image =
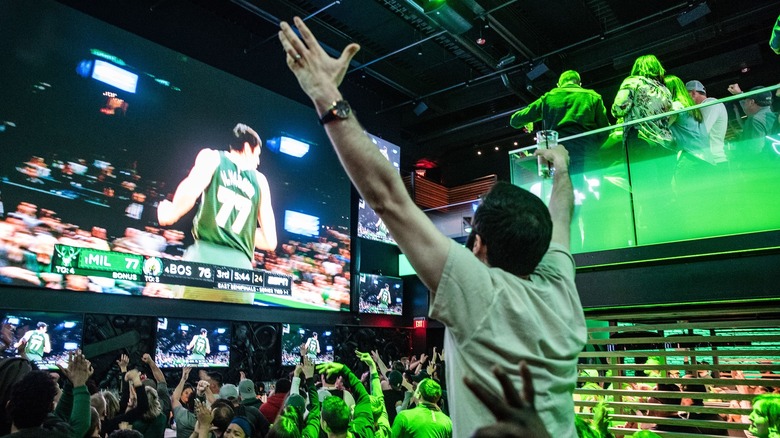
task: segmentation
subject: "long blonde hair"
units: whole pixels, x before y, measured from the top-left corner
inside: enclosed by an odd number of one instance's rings
[[[159,416],[162,411],[161,404],[159,400],[159,396],[156,389],[152,387],[148,386],[144,386],[147,396],[149,405],[147,410],[143,416],[144,420],[149,421],[153,420]]]
[[[679,77],[672,75],[667,75],[664,79],[665,84],[672,95],[672,99],[682,104],[684,108],[687,108],[695,105],[695,103],[688,92],[683,82]],[[700,109],[690,110],[689,112],[698,123],[703,122],[703,116]]]

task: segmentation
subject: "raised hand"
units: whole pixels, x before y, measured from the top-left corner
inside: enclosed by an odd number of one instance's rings
[[[213,415],[211,409],[204,403],[197,399],[195,401],[195,411],[198,424],[198,428],[207,430],[210,429],[213,421]]]
[[[116,361],[120,368],[121,372],[125,373],[126,372],[127,372],[129,361],[129,356],[125,354],[121,354],[120,358]]]
[[[200,396],[203,396],[210,388],[209,384],[210,383],[205,380],[199,380],[197,384],[196,390],[196,394]]]
[[[313,100],[323,97],[337,88],[343,79],[353,57],[359,51],[360,46],[353,43],[348,45],[338,58],[333,58],[326,53],[300,17],[294,17],[294,24],[300,32],[302,40],[296,34],[287,22],[282,22],[279,37],[286,54],[287,65],[295,75],[302,89]]]
[[[308,379],[312,378],[314,374],[314,369],[315,367],[313,363],[308,356],[304,356],[302,360],[302,362],[301,369],[305,378]]]
[[[409,392],[413,392],[413,387],[412,383],[408,380],[407,375],[404,373],[402,376],[402,381],[401,385],[405,390]]]
[[[357,355],[359,360],[367,365],[371,374],[376,372],[376,365],[374,361],[369,353],[361,352],[357,350],[355,350],[356,355]]]
[[[184,381],[188,380],[189,375],[193,367],[185,366],[182,371],[182,378],[180,378]]]
[[[69,352],[68,357],[68,364],[67,369],[59,366],[60,371],[70,380],[74,388],[77,387],[84,386],[91,375],[93,374],[94,370],[89,360],[87,360],[80,350],[73,352]]]
[[[328,363],[318,364],[316,368],[320,373],[329,377],[333,375],[343,372],[341,371],[348,368],[344,365],[339,363],[333,362]]]
[[[553,164],[556,172],[568,171],[569,162],[569,154],[565,147],[561,143],[552,148],[538,149],[533,153],[537,156],[540,156]]]
[[[475,395],[494,415],[499,423],[477,430],[473,436],[478,437],[492,436],[497,431],[512,431],[510,436],[520,436],[528,438],[551,438],[536,411],[534,404],[535,394],[531,375],[524,361],[519,364],[520,372],[523,382],[523,394],[518,393],[514,388],[506,372],[496,367],[493,368],[493,372],[502,386],[503,392],[503,397],[494,393],[483,385],[464,376],[464,382]]]

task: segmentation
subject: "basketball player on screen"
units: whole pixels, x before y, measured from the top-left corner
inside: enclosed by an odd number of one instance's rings
[[[389,287],[389,284],[385,283],[383,287],[380,290],[377,296],[378,304],[378,309],[383,310],[388,310],[391,298]]]
[[[234,137],[229,146],[229,152],[206,149],[200,151],[189,174],[178,186],[172,201],[164,201],[159,204],[157,214],[160,226],[172,225],[193,208],[199,197],[200,204],[193,222],[193,234],[196,242],[185,251],[183,260],[207,263],[251,270],[255,248],[270,251],[277,247],[276,228],[269,187],[266,177],[257,170],[262,144],[258,134],[246,124],[237,124],[233,131]],[[254,293],[187,287],[174,293],[181,298],[213,301],[254,303]]]
[[[207,335],[207,331],[204,327],[200,329],[200,334],[194,336],[186,349],[191,352],[189,359],[191,361],[204,361],[207,355],[210,354],[210,344]]]
[[[47,324],[43,322],[38,322],[36,330],[28,330],[25,334],[14,346],[17,349],[23,345],[25,354],[28,360],[33,361],[41,361],[44,354],[51,352],[51,345],[50,338],[47,332],[48,328]]]
[[[307,356],[311,363],[315,363],[317,356],[321,351],[319,342],[317,338],[318,336],[317,332],[313,332],[312,337],[308,338],[304,346],[304,350]]]

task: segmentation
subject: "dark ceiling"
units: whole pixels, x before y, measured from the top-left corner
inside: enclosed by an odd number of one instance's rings
[[[277,36],[278,22],[299,15],[305,19],[327,50],[340,51],[348,42],[359,42],[362,48],[345,80],[343,90],[369,131],[403,147],[402,169],[410,171],[421,158],[450,166],[467,165],[478,149],[499,147],[504,155],[514,141],[529,143],[531,139],[508,126],[509,115],[554,86],[558,75],[569,68],[581,72],[584,86],[600,91],[608,107],[636,57],[651,52],[659,57],[668,70],[686,80],[697,78],[706,84],[711,96],[724,97],[727,84],[738,81],[747,86],[778,82],[780,58],[769,52],[767,43],[774,20],[780,11],[780,1],[758,0],[721,0],[697,1],[663,0],[446,0],[329,0],[59,0],[65,4],[301,102],[309,103],[287,69]]]

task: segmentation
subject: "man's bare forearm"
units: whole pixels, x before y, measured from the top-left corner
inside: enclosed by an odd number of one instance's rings
[[[557,168],[553,178],[553,189],[548,207],[550,212],[553,223],[560,223],[565,222],[570,225],[572,219],[574,204],[574,196],[572,182],[568,170],[558,171]]]

